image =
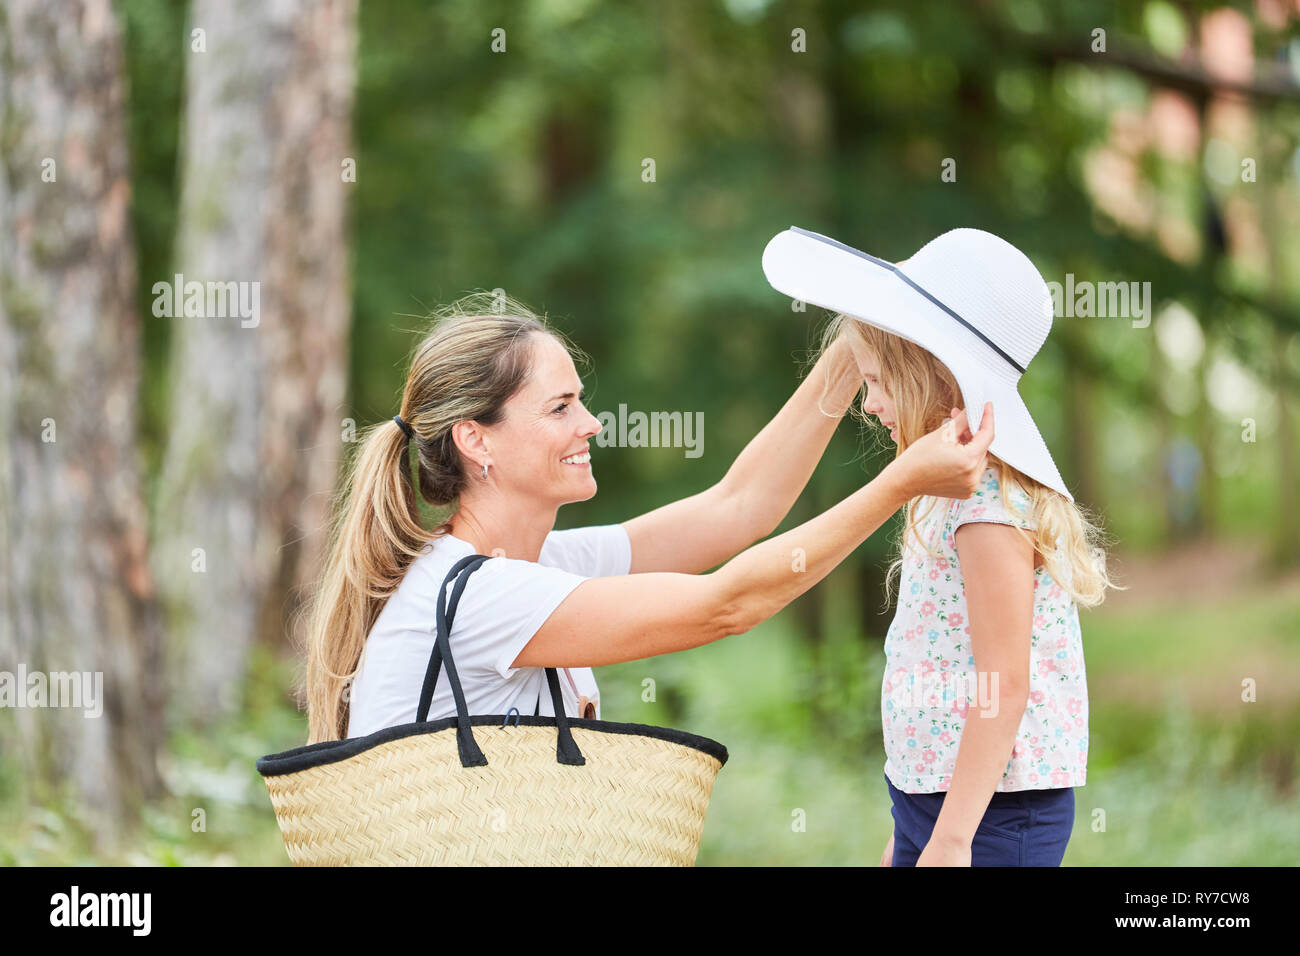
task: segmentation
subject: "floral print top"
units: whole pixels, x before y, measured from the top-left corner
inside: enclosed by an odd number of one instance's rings
[[[1027,495],[1019,491],[1004,503],[995,469],[987,469],[975,494],[967,499],[925,499],[917,504],[918,532],[934,553],[928,555],[915,534],[909,534],[900,577],[898,607],[885,641],[886,663],[882,696],[882,724],[886,756],[885,773],[892,784],[902,792],[929,793],[948,790],[968,710],[976,720],[981,703],[995,700],[996,686],[990,678],[977,678],[964,589],[955,543],[956,528],[970,522],[991,522],[1033,529]],[[1036,568],[1035,577],[1029,696],[1008,764],[995,790],[1008,791],[1073,787],[1085,784],[1088,741],[1088,702],[1081,634],[1076,604],[1044,568]]]

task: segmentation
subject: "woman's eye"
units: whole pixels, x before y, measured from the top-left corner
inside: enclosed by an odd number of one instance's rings
[[[568,407],[568,403],[564,403],[553,409],[553,414],[558,414],[562,413]]]

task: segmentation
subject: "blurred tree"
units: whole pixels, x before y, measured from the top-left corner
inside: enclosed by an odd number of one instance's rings
[[[175,302],[170,432],[160,485],[155,563],[173,636],[179,713],[201,723],[238,708],[249,648],[261,633],[280,640],[292,609],[294,585],[314,579],[345,430],[344,399],[350,286],[345,224],[355,37],[356,0],[267,4],[197,0],[191,11],[176,268],[186,283],[239,283],[247,304],[260,303],[260,313],[193,316]]]
[[[136,430],[140,329],[135,302],[135,264],[128,210],[131,190],[125,132],[125,84],[120,31],[109,0],[9,0],[0,19],[0,128],[5,131],[0,194],[0,665],[28,706],[5,705],[0,719],[17,721],[26,774],[43,803],[52,784],[67,783],[87,814],[93,841],[103,846],[115,839],[142,802],[161,790],[157,757],[162,737],[161,635],[146,554],[146,516],[142,496]],[[86,675],[81,709],[52,699],[35,711],[21,671],[44,673],[52,696],[60,672]]]

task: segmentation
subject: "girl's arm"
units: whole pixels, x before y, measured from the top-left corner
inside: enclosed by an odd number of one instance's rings
[[[805,486],[839,422],[862,382],[844,338],[839,338],[827,349],[778,414],[750,441],[721,480],[706,490],[624,522],[631,544],[631,573],[669,571],[696,573],[710,569],[771,532],[780,524]]]
[[[1028,696],[1033,607],[1034,549],[1012,526],[990,523],[972,523],[959,527],[954,539],[965,588],[972,648],[977,674],[986,675],[988,700],[978,699],[966,715],[953,776],[930,839],[917,865],[970,864],[970,845],[1010,758]]]
[[[965,498],[974,492],[985,466],[987,447],[993,436],[991,404],[977,434],[970,438],[962,412],[954,428],[947,424],[915,442],[870,483],[824,513],[783,534],[753,546],[711,574],[650,573],[594,578],[583,581],[559,604],[512,663],[514,667],[597,666],[640,659],[694,647],[752,629],[818,582],[910,498],[923,494]]]

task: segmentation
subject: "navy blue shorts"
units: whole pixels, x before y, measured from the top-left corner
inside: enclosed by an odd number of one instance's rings
[[[1075,812],[1074,788],[1055,788],[994,793],[972,841],[971,866],[1059,866],[1073,829]],[[946,793],[906,793],[899,790],[885,777],[893,803],[894,835],[893,867],[914,866],[931,835]]]

